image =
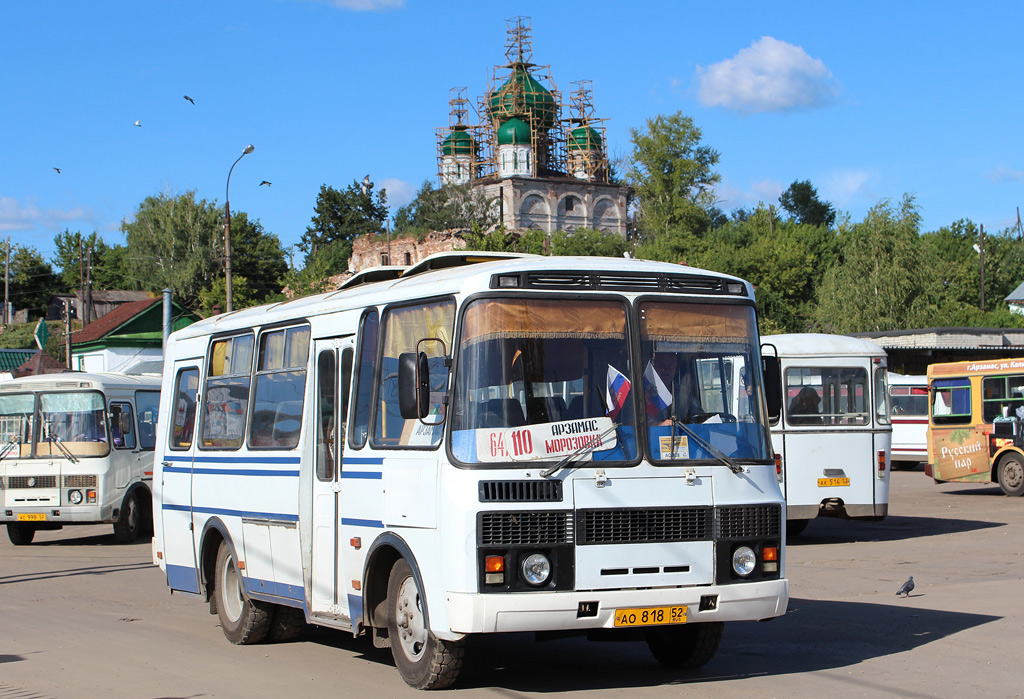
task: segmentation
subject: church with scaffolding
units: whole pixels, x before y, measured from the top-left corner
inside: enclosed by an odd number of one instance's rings
[[[609,168],[603,119],[596,118],[591,80],[570,82],[569,102],[565,105],[547,67],[533,63],[530,18],[516,17],[507,21],[506,62],[493,68],[486,91],[475,103],[476,123],[470,123],[470,104],[465,87],[453,88],[449,94],[449,125],[437,130],[438,177],[441,184],[467,185],[493,203],[498,221],[510,230],[538,229],[548,232],[585,228],[626,235],[627,186],[609,181]]]

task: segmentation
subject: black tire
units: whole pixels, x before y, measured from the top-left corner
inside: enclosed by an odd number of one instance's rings
[[[807,519],[796,519],[792,520],[787,520],[786,525],[787,538],[799,536],[805,531],[810,521]]]
[[[1007,454],[999,461],[999,470],[998,475],[1000,487],[1007,496],[1016,497],[1024,494],[1024,460],[1018,454]]]
[[[308,627],[303,609],[281,605],[274,605],[271,622],[265,641],[272,643],[295,641]]]
[[[138,489],[129,494],[122,503],[118,520],[114,524],[114,532],[117,542],[123,544],[131,544],[141,538],[145,530],[144,513],[145,509],[140,500]]]
[[[441,689],[451,686],[457,679],[463,662],[465,650],[464,640],[448,641],[439,639],[431,633],[427,624],[427,612],[425,600],[408,564],[403,558],[393,566],[388,583],[387,608],[387,622],[392,653],[397,668],[404,681],[410,686],[417,689]]]
[[[12,544],[19,546],[30,545],[33,539],[36,531],[35,525],[26,523],[7,523],[7,529],[9,538]]]
[[[233,552],[227,542],[221,542],[217,557],[213,593],[216,597],[216,609],[224,635],[232,643],[238,645],[246,645],[258,643],[266,637],[270,629],[272,616],[272,605],[248,599],[244,593],[242,577],[238,570]]]
[[[675,669],[696,669],[702,667],[713,658],[719,646],[724,628],[724,622],[707,622],[653,627],[645,629],[645,639],[652,654],[662,665]]]

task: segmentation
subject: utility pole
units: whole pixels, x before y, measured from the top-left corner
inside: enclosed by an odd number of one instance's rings
[[[10,243],[10,235],[7,238],[5,253],[5,273],[4,296],[4,304],[3,321],[5,325],[10,323],[9,286]]]
[[[90,247],[86,252],[87,256],[86,271],[85,308],[85,317],[83,320],[83,328],[88,326],[92,319],[93,310],[92,303],[92,296],[91,257],[92,250]]]
[[[985,311],[985,288],[984,265],[984,252],[985,248],[984,231],[984,226],[980,224],[980,243],[979,247],[980,267],[980,307],[982,311]]]
[[[65,347],[66,361],[65,363],[68,369],[71,369],[71,322],[70,299],[66,298],[64,300],[64,308],[63,317],[65,324]]]

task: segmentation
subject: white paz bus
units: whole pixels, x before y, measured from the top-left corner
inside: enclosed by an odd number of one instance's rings
[[[113,523],[118,542],[131,543],[150,532],[152,498],[149,488],[153,473],[153,459],[161,378],[157,376],[71,372],[24,377],[0,383],[0,514],[14,545],[30,545],[37,530],[52,530],[75,524]]]
[[[790,535],[800,534],[812,518],[827,516],[878,521],[887,516],[889,496],[889,458],[892,433],[888,407],[886,350],[866,340],[845,336],[821,334],[764,335],[762,348],[766,355],[776,354],[781,371],[784,395],[782,415],[773,421],[771,431],[775,453],[781,457],[780,477],[787,502],[787,528]]]
[[[775,473],[763,395],[774,387],[763,380],[752,287],[742,280],[674,265],[634,260],[479,254],[438,255],[402,272],[356,277],[339,291],[209,318],[173,333],[167,346],[155,492],[155,556],[171,589],[208,599],[230,642],[242,644],[290,637],[304,621],[370,636],[377,647],[390,647],[402,679],[416,688],[442,688],[456,681],[468,635],[507,632],[575,632],[644,639],[660,662],[683,667],[700,667],[715,654],[725,621],[773,618],[784,613],[788,599],[783,550],[783,500]],[[725,410],[738,390],[748,397],[740,414]],[[726,365],[744,367],[747,385],[736,384]]]
[[[901,468],[912,469],[919,464],[927,461],[929,389],[927,375],[903,375],[891,372],[888,376],[890,403],[889,407],[892,427],[891,460],[893,470]]]

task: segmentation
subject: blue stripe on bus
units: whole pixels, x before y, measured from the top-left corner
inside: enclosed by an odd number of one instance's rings
[[[352,626],[355,628],[362,623],[363,611],[363,599],[361,595],[347,594],[348,599],[349,615]]]
[[[248,464],[301,464],[301,457],[280,457],[258,456],[193,456],[183,455],[179,456],[173,455],[165,455],[163,460],[172,462],[221,463],[229,464],[233,463]]]
[[[348,518],[341,518],[341,525],[359,526],[384,529],[383,522],[378,520],[372,520]]]
[[[170,466],[163,469],[164,473],[189,473],[205,475],[229,475],[252,476],[275,476],[298,477],[299,471],[284,470],[238,469],[192,468],[188,467],[178,467]]]
[[[378,480],[382,479],[382,472],[358,471],[348,471],[342,470],[341,474],[341,478],[356,479],[376,479]]]
[[[273,595],[279,597],[301,601],[305,602],[305,592],[302,585],[294,585],[283,583],[278,583],[272,580],[263,580],[246,577],[245,582],[247,592],[251,594]]]
[[[343,464],[356,465],[383,465],[384,459],[383,457],[343,457]]]
[[[166,566],[167,582],[170,589],[175,590],[192,593],[199,593],[198,577],[196,568],[187,566],[173,565],[168,563]]]
[[[168,504],[164,503],[161,508],[168,510],[199,513],[204,514],[234,516],[258,519],[267,519],[294,522],[298,521],[298,514],[273,513],[239,510],[218,508]]]

